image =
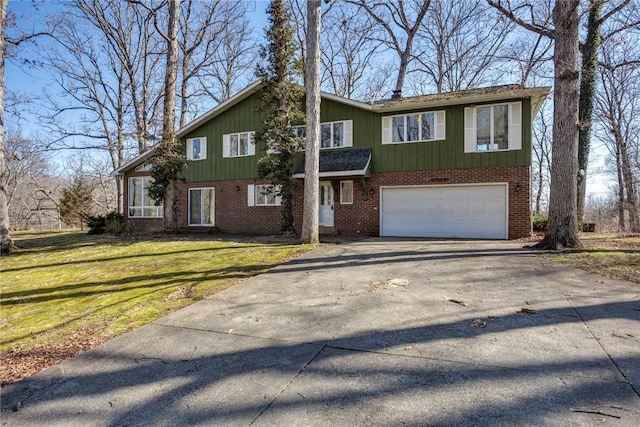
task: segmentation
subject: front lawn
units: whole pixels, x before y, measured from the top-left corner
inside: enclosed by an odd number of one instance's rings
[[[265,271],[309,249],[310,247],[290,244],[223,241],[202,237],[179,236],[143,239],[94,236],[76,232],[43,233],[24,232],[11,234],[17,249],[15,254],[0,261],[0,308],[0,381],[5,384],[26,376],[123,333],[151,322],[173,311],[234,285],[245,278]]]

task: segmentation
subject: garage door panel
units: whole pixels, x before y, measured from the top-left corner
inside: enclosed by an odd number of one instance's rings
[[[489,185],[459,186],[382,188],[381,222],[381,236],[480,238],[505,239],[507,211],[506,204],[506,188],[504,184],[487,184]]]

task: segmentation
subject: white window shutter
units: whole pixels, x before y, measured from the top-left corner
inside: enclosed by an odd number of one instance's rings
[[[207,139],[206,137],[202,137],[201,139],[200,137],[201,153],[201,159],[206,159],[207,157]]]
[[[352,130],[353,126],[353,122],[352,120],[348,120],[343,122],[344,140],[344,147],[352,147],[353,145],[353,134]]]
[[[508,150],[518,150],[522,149],[522,102],[514,102],[509,104],[509,124],[508,133],[509,131],[508,140]]]
[[[388,117],[382,117],[382,144],[391,144],[392,142],[391,134],[392,130],[392,119],[389,115]]]
[[[228,134],[224,135],[223,136],[223,157],[226,158],[230,157],[230,135]]]
[[[248,151],[248,155],[255,155],[255,132],[249,132]]]
[[[249,184],[247,187],[247,200],[248,206],[255,206],[255,185]]]
[[[446,139],[446,127],[445,110],[441,111],[437,111],[434,113],[435,119],[435,133],[434,135],[436,140],[442,140]]]
[[[281,192],[281,186],[279,185],[275,187],[274,190],[276,194],[275,201],[276,206],[281,206],[282,204],[280,192]]]
[[[477,142],[476,119],[476,111],[475,107],[466,107],[464,110],[464,127],[465,131],[464,144],[464,149],[465,153],[473,152],[477,152]]]
[[[193,139],[187,139],[186,142],[186,156],[187,160],[193,160]]]

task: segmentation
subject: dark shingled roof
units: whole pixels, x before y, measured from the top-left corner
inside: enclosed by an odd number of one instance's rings
[[[345,176],[345,172],[353,172],[353,175],[362,175],[370,162],[372,150],[371,148],[348,148],[344,149],[321,150],[319,161],[319,172],[329,177],[332,172],[342,172],[338,176]],[[294,172],[294,175],[300,175],[304,173],[304,168],[305,162],[304,157],[298,165]]]

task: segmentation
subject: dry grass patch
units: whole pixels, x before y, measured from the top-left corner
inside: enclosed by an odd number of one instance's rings
[[[579,268],[602,275],[629,281],[640,284],[640,235],[594,234],[585,233],[580,236],[584,248],[565,251],[551,256],[554,260],[573,267]]]
[[[0,308],[0,381],[5,384],[22,378],[125,332],[149,323],[171,312],[232,286],[245,278],[265,271],[305,251],[311,247],[289,244],[224,241],[184,236],[143,239],[94,236],[76,232],[48,233],[30,233],[24,232],[11,235],[18,249],[15,254],[0,261]]]

